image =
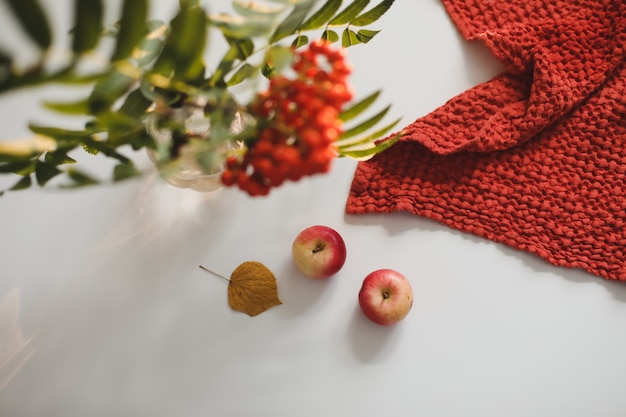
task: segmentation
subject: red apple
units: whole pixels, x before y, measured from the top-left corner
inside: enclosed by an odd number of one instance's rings
[[[413,301],[413,292],[409,281],[403,274],[391,269],[380,269],[370,273],[365,277],[358,295],[358,299],[360,307],[365,316],[375,323],[382,325],[391,325],[400,321],[408,314],[412,307]]]
[[[297,235],[292,245],[292,257],[299,270],[305,275],[312,278],[319,279],[327,278],[337,273],[343,266],[345,262],[347,253],[344,241],[340,234],[335,230],[329,227],[321,225],[316,225],[305,228]]]

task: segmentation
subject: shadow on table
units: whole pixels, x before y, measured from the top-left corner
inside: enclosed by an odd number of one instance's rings
[[[402,328],[402,323],[390,326],[383,326],[373,323],[365,317],[358,306],[355,306],[348,330],[348,339],[351,347],[357,359],[363,362],[376,362],[384,360],[387,355],[391,355],[393,350],[392,347],[397,344]]]
[[[280,308],[286,316],[291,317],[295,315],[301,315],[314,309],[322,310],[329,299],[328,295],[332,293],[340,279],[330,279],[320,280],[304,277],[289,257],[281,267],[275,270],[279,287],[279,296],[284,303]]]
[[[346,215],[346,223],[353,225],[368,226],[382,226],[390,236],[398,236],[409,230],[417,230],[428,232],[446,231],[462,238],[478,244],[490,243],[504,255],[518,260],[526,267],[538,274],[547,275],[553,275],[571,282],[582,284],[592,284],[601,286],[610,293],[612,297],[621,302],[626,302],[626,282],[608,280],[577,268],[568,268],[553,265],[531,253],[513,248],[501,243],[493,242],[485,238],[456,230],[430,219],[418,216],[405,212],[396,212],[387,214]]]

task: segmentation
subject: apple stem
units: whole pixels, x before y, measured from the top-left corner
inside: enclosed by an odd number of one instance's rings
[[[226,281],[230,283],[231,281],[227,278],[220,274],[216,273],[216,272],[209,269],[201,265],[199,265],[199,269],[200,268],[206,271],[215,275],[220,278],[221,278]]]
[[[323,250],[325,246],[324,244],[320,243],[313,249],[312,253],[317,253]]]
[[[382,293],[384,299],[388,299],[390,295],[391,294],[387,291],[384,291],[383,294]]]

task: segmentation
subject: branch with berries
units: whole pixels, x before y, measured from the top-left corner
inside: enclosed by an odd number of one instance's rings
[[[114,160],[112,181],[124,180],[142,174],[128,153],[147,149],[164,178],[180,170],[182,161],[190,162],[203,173],[218,173],[223,185],[235,186],[253,196],[268,194],[272,188],[329,170],[332,159],[339,157],[366,159],[392,146],[398,136],[387,136],[399,120],[379,126],[389,111],[389,105],[369,118],[364,116],[381,92],[375,92],[355,102],[348,80],[351,70],[344,49],[371,41],[379,32],[365,28],[379,19],[392,5],[394,0],[383,0],[368,9],[369,0],[354,0],[344,6],[342,0],[272,0],[271,4],[233,0],[233,13],[212,14],[195,0],[180,0],[178,13],[167,23],[148,19],[150,0],[124,0],[118,21],[109,27],[103,23],[104,7],[103,0],[76,0],[71,54],[65,65],[50,65],[48,56],[54,42],[46,13],[36,0],[4,0],[22,25],[23,31],[41,51],[40,59],[27,68],[18,68],[11,53],[0,53],[0,94],[41,84],[88,85],[91,93],[75,102],[43,101],[43,105],[51,111],[85,118],[83,130],[30,124],[31,137],[18,141],[0,141],[0,173],[18,176],[11,190],[25,189],[36,183],[42,187],[53,181],[66,188],[102,183],[78,162],[83,151]],[[225,52],[213,68],[204,61],[217,35]],[[107,57],[100,68],[85,73],[84,63],[96,54]],[[112,38],[114,47],[106,50],[102,38]],[[241,100],[242,91],[253,98]]]

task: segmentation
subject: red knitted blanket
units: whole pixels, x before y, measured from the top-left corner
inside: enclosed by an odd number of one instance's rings
[[[450,16],[465,39],[483,42],[505,68],[505,72],[461,94],[406,128],[401,140],[391,148],[357,167],[346,206],[347,214],[405,211],[436,220],[451,227],[533,253],[556,265],[579,268],[608,279],[626,280],[626,3],[621,0],[442,0]]]

